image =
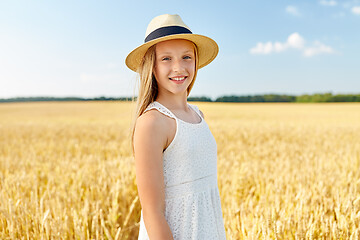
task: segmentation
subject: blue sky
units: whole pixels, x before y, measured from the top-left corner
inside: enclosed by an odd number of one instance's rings
[[[199,70],[198,77],[190,96],[208,96],[214,98],[230,94],[247,95],[273,93],[278,94],[299,94],[323,92],[342,93],[360,93],[360,0],[341,1],[337,0],[289,1],[170,1],[97,1],[93,0],[81,1],[27,1],[23,0],[11,1],[0,0],[0,98],[24,96],[68,96],[91,97],[104,96],[115,97],[136,95],[135,82],[136,74],[127,68],[124,61],[128,53],[143,42],[146,27],[152,18],[163,13],[178,14],[194,33],[206,35],[217,41],[220,50],[217,58],[209,65]]]

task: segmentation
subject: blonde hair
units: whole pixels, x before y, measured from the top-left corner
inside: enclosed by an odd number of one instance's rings
[[[156,44],[149,48],[145,54],[141,63],[137,71],[139,74],[139,91],[138,96],[136,102],[136,110],[133,119],[131,129],[131,140],[132,152],[134,156],[134,134],[136,126],[136,122],[137,118],[141,116],[144,112],[147,107],[151,102],[155,101],[158,94],[158,85],[154,73],[156,56],[155,47],[156,49]],[[194,47],[195,61],[195,70],[193,79],[187,89],[187,95],[188,97],[193,86],[197,75],[198,67],[198,53],[197,46],[192,42]]]

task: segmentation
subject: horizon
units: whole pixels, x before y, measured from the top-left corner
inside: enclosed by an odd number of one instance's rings
[[[331,92],[316,92],[318,93],[308,94],[285,94],[279,93],[281,94],[275,93],[253,94],[235,95],[231,95],[233,94],[219,96],[215,98],[213,98],[209,96],[204,95],[194,96],[188,96],[188,98],[201,98],[203,97],[211,99],[211,101],[214,101],[220,98],[225,97],[245,97],[266,96],[270,95],[279,96],[283,96],[300,97],[306,95],[312,96],[317,94],[320,95],[331,94],[332,96],[341,95],[360,95],[360,92],[356,93],[337,93],[335,94]],[[16,96],[8,98],[0,98],[0,100],[22,99],[22,98],[26,99],[39,98],[47,98],[51,99],[56,98],[64,99],[69,98],[77,98],[87,100],[93,100],[101,98],[110,98],[119,99],[126,98],[130,99],[132,98],[136,98],[139,96],[104,96],[102,95],[90,97],[70,96],[72,95],[66,96],[48,96],[44,95],[42,96]]]

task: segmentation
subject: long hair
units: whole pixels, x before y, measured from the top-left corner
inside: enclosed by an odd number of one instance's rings
[[[154,74],[156,55],[155,49],[157,45],[154,45],[149,48],[144,56],[142,61],[137,71],[139,74],[138,82],[139,86],[139,91],[138,96],[136,102],[136,109],[135,113],[133,117],[131,129],[131,140],[132,152],[134,156],[134,134],[136,126],[136,122],[137,118],[141,116],[144,112],[147,107],[151,102],[155,101],[158,94],[158,85]],[[195,60],[195,70],[193,79],[187,89],[187,95],[188,97],[193,87],[197,75],[198,67],[198,53],[197,46],[193,43],[194,48]]]

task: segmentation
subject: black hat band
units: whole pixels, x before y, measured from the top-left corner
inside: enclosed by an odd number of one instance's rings
[[[152,32],[146,37],[144,42],[146,43],[147,42],[158,38],[170,35],[179,34],[192,34],[192,32],[188,29],[184,27],[178,26],[169,26],[165,27],[162,27],[157,29]]]

